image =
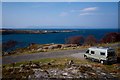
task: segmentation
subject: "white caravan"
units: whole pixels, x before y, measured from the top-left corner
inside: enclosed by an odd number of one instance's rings
[[[116,62],[117,60],[116,53],[115,55],[115,50],[110,47],[90,47],[92,48],[88,48],[88,49],[84,55],[85,58],[87,59],[91,59],[93,61],[97,60],[98,61],[102,63],[102,64],[110,62]]]

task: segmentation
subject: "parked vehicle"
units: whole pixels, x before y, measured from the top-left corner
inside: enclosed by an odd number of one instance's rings
[[[90,47],[92,48],[88,48],[88,49],[84,55],[85,58],[87,59],[91,59],[92,61],[96,61],[94,60],[98,61],[103,64],[105,63],[112,62],[116,62],[117,61],[117,57],[114,49],[110,47]]]

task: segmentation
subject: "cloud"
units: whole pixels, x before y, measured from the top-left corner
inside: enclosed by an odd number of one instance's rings
[[[80,13],[79,16],[91,15],[93,15],[93,13]]]
[[[64,12],[60,13],[60,16],[67,16],[69,14],[67,12]]]
[[[80,12],[81,11],[86,12],[95,11],[99,8],[97,7],[89,7],[81,9],[75,9],[77,10],[74,9],[69,11],[72,12]]]
[[[82,11],[84,13],[80,13],[79,16],[91,15],[95,15],[95,13],[91,13],[92,10],[92,12],[98,10],[98,7],[88,7],[86,8],[85,8],[79,11]]]
[[[97,7],[87,7],[89,8],[85,8],[80,11],[83,11],[85,12],[90,11],[95,11],[99,8]]]
[[[68,11],[71,13],[77,13],[75,12],[80,13],[79,16],[91,15],[95,14],[90,12],[92,12],[98,10],[98,7],[86,7],[88,8],[79,9],[75,9]],[[67,12],[64,12],[60,13],[60,16],[67,16],[69,14]]]

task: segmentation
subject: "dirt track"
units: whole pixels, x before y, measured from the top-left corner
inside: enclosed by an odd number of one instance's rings
[[[45,52],[30,54],[15,56],[6,56],[2,58],[2,64],[7,64],[17,62],[27,61],[39,59],[48,58],[62,57],[73,57],[77,58],[84,59],[83,56],[83,52],[84,54],[85,50],[64,50],[64,51],[50,52]]]

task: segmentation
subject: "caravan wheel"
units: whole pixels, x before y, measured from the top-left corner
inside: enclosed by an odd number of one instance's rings
[[[104,61],[102,60],[99,62],[102,64],[104,64]]]
[[[87,57],[88,56],[84,55],[84,58],[87,59]]]

